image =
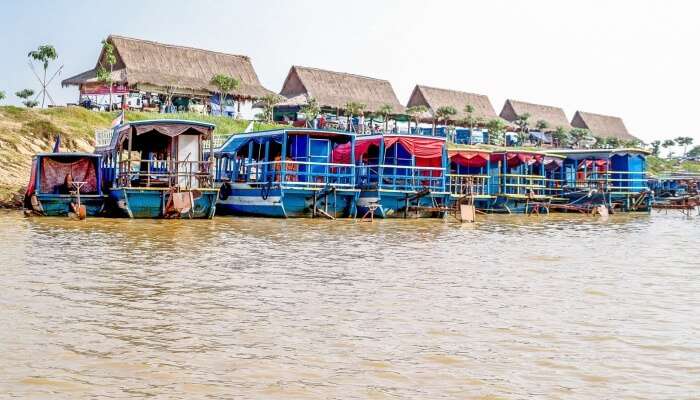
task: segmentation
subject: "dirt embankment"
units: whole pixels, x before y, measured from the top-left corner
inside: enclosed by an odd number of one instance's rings
[[[52,151],[56,136],[61,135],[61,151],[93,151],[93,133],[95,128],[108,127],[112,118],[112,114],[92,112],[78,107],[62,107],[47,109],[29,109],[3,105],[0,109],[0,164],[2,168],[0,175],[0,207],[17,207],[29,178],[32,157],[36,152]]]

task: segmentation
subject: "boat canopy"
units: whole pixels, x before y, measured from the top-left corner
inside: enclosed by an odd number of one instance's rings
[[[68,175],[72,177],[74,182],[84,182],[84,184],[80,189],[81,193],[101,193],[101,178],[99,168],[99,164],[100,156],[96,154],[84,153],[40,153],[35,156],[33,161],[30,179],[27,189],[27,195],[34,194],[36,190],[41,193],[59,193],[60,189],[64,186]]]
[[[481,168],[486,167],[489,161],[490,157],[490,152],[474,150],[449,150],[449,156],[451,161],[459,165],[466,167],[472,167]]]
[[[131,133],[136,136],[151,132],[156,132],[163,135],[171,137],[176,137],[189,131],[203,135],[203,139],[209,139],[209,135],[214,131],[215,125],[208,123],[196,121],[169,119],[162,119],[160,120],[148,120],[125,123],[114,128],[111,140],[109,146],[99,150],[104,151],[110,151],[114,149]]]
[[[355,159],[358,160],[366,153],[372,145],[379,146],[383,140],[385,150],[398,143],[410,154],[418,159],[433,159],[442,157],[445,144],[444,138],[432,137],[393,135],[378,136],[358,137],[355,144]],[[349,142],[348,144],[337,146],[333,151],[333,158],[334,162],[345,163],[350,162],[350,154],[352,146]]]
[[[336,138],[350,141],[354,134],[349,132],[330,131],[311,129],[278,129],[274,130],[262,131],[252,133],[236,134],[229,137],[216,153],[223,154],[231,154],[237,152],[246,146],[251,142],[261,144],[272,141],[281,144],[283,140],[284,135],[308,135],[313,138]],[[342,145],[350,146],[350,142]]]
[[[622,149],[572,149],[552,150],[551,153],[555,155],[563,156],[568,159],[574,160],[597,159],[602,159],[606,160],[614,156],[636,156],[645,157],[651,153],[641,149],[628,149],[624,148]]]

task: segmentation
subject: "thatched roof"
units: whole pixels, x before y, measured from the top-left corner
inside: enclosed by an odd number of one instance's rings
[[[571,124],[573,127],[586,129],[590,130],[593,135],[604,138],[616,138],[628,141],[638,139],[630,134],[627,130],[622,119],[618,117],[604,115],[585,112],[577,111],[572,119]]]
[[[115,81],[137,87],[144,86],[159,88],[172,87],[181,91],[206,92],[214,91],[215,87],[209,83],[215,74],[227,74],[239,80],[241,84],[233,93],[242,97],[259,98],[272,93],[261,85],[249,57],[167,44],[112,35],[107,40],[114,45],[117,61],[114,67],[117,74],[113,74]],[[64,86],[97,82],[96,72],[104,55],[101,53],[95,68],[61,81]]]
[[[454,119],[458,120],[466,118],[467,114],[464,109],[467,105],[471,105],[474,109],[473,116],[476,118],[482,118],[485,122],[498,117],[488,97],[484,95],[477,94],[453,90],[436,88],[420,85],[416,85],[406,107],[410,107],[422,105],[428,108],[432,116],[438,108],[445,106],[450,106],[455,108],[458,112]]]
[[[543,120],[547,122],[548,126],[547,131],[552,131],[559,127],[569,130],[571,127],[563,109],[556,107],[536,104],[513,100],[508,99],[505,103],[501,112],[500,116],[509,122],[513,122],[517,120],[519,116],[526,114],[530,114],[528,121],[531,128],[535,128],[538,121]]]
[[[378,79],[351,74],[298,66],[292,66],[286,78],[280,94],[290,99],[294,98],[298,101],[303,95],[315,98],[321,107],[329,107],[343,109],[348,102],[357,102],[367,105],[366,111],[372,112],[377,111],[386,103],[393,107],[393,113],[400,114],[404,112],[404,108],[399,101],[390,83],[386,80]]]

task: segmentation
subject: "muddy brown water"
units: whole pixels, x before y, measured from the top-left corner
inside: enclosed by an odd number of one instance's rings
[[[0,398],[72,399],[87,398],[225,399],[230,398],[269,399],[512,399],[535,398],[560,399],[698,399],[700,388],[700,217],[688,220],[679,214],[615,215],[606,220],[570,215],[542,217],[488,216],[475,227],[434,220],[342,221],[217,218],[212,221],[160,221],[91,219],[82,222],[56,218],[25,219],[15,212],[0,212]]]

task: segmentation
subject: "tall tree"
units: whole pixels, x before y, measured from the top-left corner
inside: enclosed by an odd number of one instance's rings
[[[113,92],[113,77],[112,79],[113,68],[116,63],[116,57],[114,53],[114,46],[105,39],[102,41],[103,57],[99,62],[100,65],[96,72],[98,81],[108,86],[109,90],[109,106],[108,108],[111,112],[113,104],[112,96]],[[109,69],[104,67],[104,63],[108,65]]]
[[[3,100],[5,97],[6,96],[4,91],[0,90],[0,100]]]
[[[486,123],[486,127],[488,130],[491,144],[496,144],[501,143],[504,145],[506,144],[505,135],[506,130],[507,126],[504,121],[499,118],[493,118]]]
[[[300,108],[300,113],[304,114],[305,121],[307,127],[312,127],[311,122],[316,119],[321,112],[321,109],[317,101],[314,97],[309,97],[305,105]]]
[[[354,128],[352,123],[352,119],[355,115],[359,117],[364,115],[364,110],[366,109],[366,105],[362,103],[356,102],[348,102],[345,106],[345,113],[348,118],[349,125],[353,130]],[[359,132],[355,133],[364,133],[364,124],[359,124],[363,126],[358,126]]]
[[[569,136],[566,131],[562,126],[557,126],[555,130],[552,134],[552,137],[554,141],[555,146],[560,147],[567,145],[568,143]]]
[[[531,116],[528,112],[518,116],[516,120],[515,119],[515,124],[519,127],[518,132],[518,138],[521,146],[524,145],[527,133],[529,132],[529,120]]]
[[[688,150],[687,156],[690,157],[700,157],[700,145],[695,145],[689,152]]]
[[[651,142],[650,145],[652,148],[652,155],[656,157],[658,157],[660,153],[661,140],[655,140]]]
[[[582,143],[586,140],[590,139],[591,135],[589,130],[580,128],[573,128],[569,133],[572,140],[572,144],[576,147],[580,147]]]
[[[416,125],[416,133],[418,133],[418,129],[420,117],[428,111],[428,108],[422,105],[417,105],[419,106],[413,106],[406,108],[406,112],[409,116],[409,134],[410,132],[410,120],[412,119],[415,121]]]
[[[281,100],[280,96],[273,94],[268,94],[262,98],[261,102],[263,106],[263,111],[260,115],[265,122],[272,123],[274,119],[274,108]]]
[[[536,123],[536,128],[541,132],[542,132],[548,128],[549,128],[549,124],[544,120],[538,120]]]
[[[436,110],[435,115],[435,121],[443,121],[446,126],[449,121],[457,114],[457,110],[451,106],[441,106]],[[434,124],[433,135],[435,137],[435,126]]]
[[[29,52],[28,57],[34,60],[42,63],[43,69],[43,79],[39,79],[42,85],[42,89],[40,93],[42,97],[41,107],[43,108],[45,104],[45,99],[47,95],[47,72],[50,61],[57,59],[58,55],[55,49],[52,45],[41,45],[35,50]]]
[[[22,104],[24,104],[27,108],[31,108],[36,107],[39,103],[35,100],[31,100],[30,98],[35,94],[34,90],[30,89],[23,89],[23,90],[15,93],[15,94],[18,98],[23,99]]]
[[[384,104],[378,109],[378,114],[382,116],[384,120],[384,132],[388,132],[388,121],[393,111],[393,107],[389,104]]]
[[[674,140],[670,139],[667,139],[662,142],[661,146],[665,149],[672,147],[676,145],[676,143]],[[674,152],[670,151],[667,156],[670,159],[673,153]]]
[[[687,147],[693,143],[693,139],[692,137],[688,137],[680,136],[675,139],[675,141],[679,146],[683,146],[684,148],[683,156],[685,157],[687,154]]]
[[[219,96],[219,100],[220,110],[222,117],[224,114],[224,110],[226,97],[234,90],[238,89],[240,85],[240,81],[234,77],[224,74],[216,74],[211,78],[210,83],[217,89],[217,93]]]
[[[466,116],[465,121],[464,121],[469,128],[470,132],[470,135],[473,134],[473,129],[476,121],[475,120],[473,116],[473,114],[475,110],[474,108],[471,104],[467,104],[464,108],[463,111],[465,112]]]

